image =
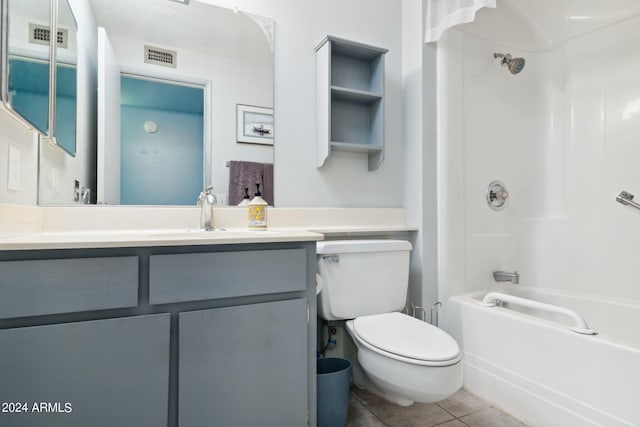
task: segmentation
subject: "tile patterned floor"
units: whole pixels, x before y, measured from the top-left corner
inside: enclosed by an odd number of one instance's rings
[[[415,403],[408,407],[401,407],[365,390],[353,387],[351,391],[347,427],[476,427],[525,427],[526,425],[513,417],[496,408],[465,390],[461,390],[446,400],[436,403]]]

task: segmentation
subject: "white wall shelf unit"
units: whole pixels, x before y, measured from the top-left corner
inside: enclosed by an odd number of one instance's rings
[[[368,155],[368,171],[377,170],[384,159],[384,55],[388,50],[331,36],[327,36],[316,48],[316,83],[318,108],[317,119],[317,143],[318,167],[322,167],[333,150],[364,153]]]

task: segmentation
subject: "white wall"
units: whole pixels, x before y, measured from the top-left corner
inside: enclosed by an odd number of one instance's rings
[[[405,138],[403,203],[406,210],[407,223],[418,227],[419,231],[413,235],[413,249],[410,276],[409,299],[417,305],[429,308],[437,301],[437,216],[435,191],[437,182],[436,133],[436,46],[432,44],[426,45],[421,41],[424,31],[424,0],[402,0],[402,32],[403,54],[402,58]]]
[[[0,106],[0,202],[4,203],[33,205],[37,204],[37,176],[38,154],[38,137],[36,132],[29,130],[13,118],[4,108]],[[8,190],[8,172],[9,150],[10,146],[17,150],[20,158],[19,185],[19,191]]]
[[[640,192],[640,169],[636,167],[640,154],[640,86],[637,76],[640,71],[640,54],[631,41],[640,37],[640,17],[633,18],[549,45],[548,39],[528,44],[524,33],[532,37],[544,22],[525,22],[517,13],[510,16],[514,28],[513,37],[503,28],[502,39],[495,39],[497,25],[490,10],[483,10],[473,24],[449,31],[439,43],[438,62],[439,90],[439,236],[440,253],[439,270],[440,298],[477,290],[512,286],[495,284],[491,276],[493,270],[519,270],[522,285],[632,300],[640,299],[634,263],[640,256],[636,238],[640,233],[640,212],[616,203],[614,198],[620,190]],[[493,212],[485,202],[486,186],[494,179],[503,180],[510,193],[508,206],[501,212]],[[527,63],[521,74],[512,75],[493,58],[493,52],[506,52],[526,57]],[[517,10],[517,2],[510,0],[501,13]]]

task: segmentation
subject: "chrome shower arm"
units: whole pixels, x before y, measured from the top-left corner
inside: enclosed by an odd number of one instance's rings
[[[507,66],[510,59],[512,59],[512,57],[510,54],[494,53],[494,55],[493,55],[495,59],[501,59],[501,62],[500,62],[502,66]]]

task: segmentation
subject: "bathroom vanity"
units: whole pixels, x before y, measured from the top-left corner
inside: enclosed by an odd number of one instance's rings
[[[315,281],[315,241],[323,238],[319,234],[298,232],[291,236],[276,233],[263,238],[245,231],[246,239],[188,239],[170,238],[122,239],[100,246],[93,237],[70,239],[63,245],[17,239],[13,250],[11,243],[0,245],[0,394],[2,426],[183,426],[294,426],[315,425],[315,336],[316,324]]]

